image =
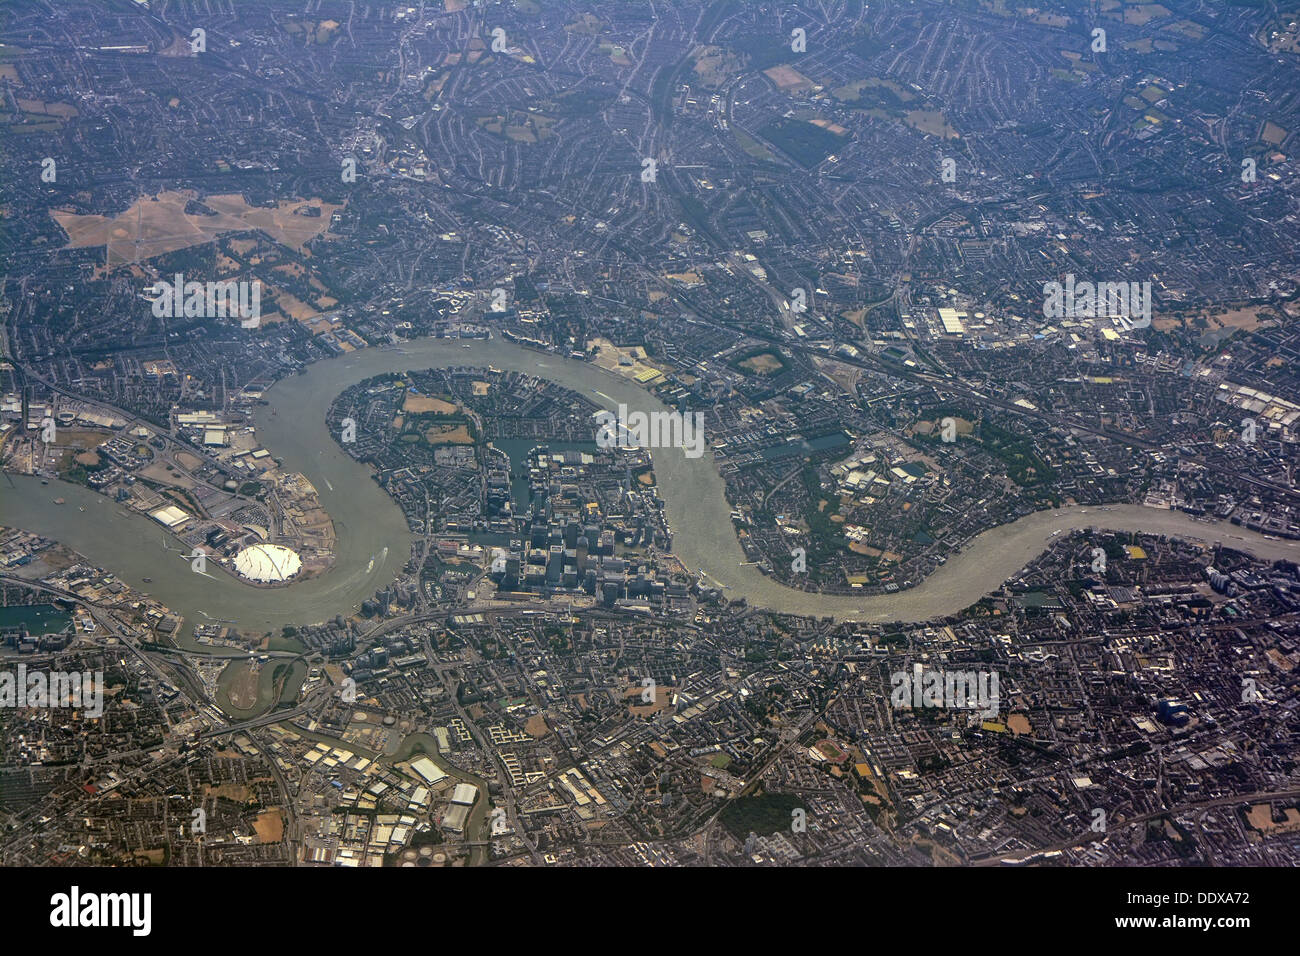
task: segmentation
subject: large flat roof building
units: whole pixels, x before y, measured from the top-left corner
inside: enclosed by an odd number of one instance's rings
[[[940,320],[944,328],[945,333],[952,334],[962,334],[965,330],[961,319],[966,317],[966,313],[950,308],[941,308],[938,310]]]
[[[176,528],[191,520],[191,516],[175,505],[169,505],[150,512],[150,517],[169,528]]]
[[[451,799],[452,804],[472,805],[476,797],[478,790],[474,785],[467,783],[460,783],[455,787]]]
[[[411,762],[411,768],[427,782],[433,784],[446,777],[446,773],[439,768],[428,756],[422,756]]]
[[[470,811],[468,806],[461,804],[452,804],[447,811],[443,818],[442,825],[453,832],[458,833],[462,832]]]

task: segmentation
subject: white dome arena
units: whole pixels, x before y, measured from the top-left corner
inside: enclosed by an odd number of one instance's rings
[[[250,580],[261,582],[281,582],[289,580],[301,569],[302,562],[297,553],[284,546],[272,544],[257,544],[244,549],[236,556],[234,562],[236,571],[242,576]]]

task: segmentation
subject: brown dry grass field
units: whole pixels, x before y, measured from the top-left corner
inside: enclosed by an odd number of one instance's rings
[[[273,808],[262,812],[253,820],[253,827],[261,844],[278,843],[283,839],[284,829],[284,822],[282,813],[279,808]]]
[[[1268,803],[1252,805],[1247,814],[1247,819],[1251,827],[1263,833],[1286,832],[1300,828],[1300,812],[1293,808],[1284,809],[1286,823],[1273,823],[1271,807]]]
[[[789,65],[778,65],[762,71],[783,91],[788,89],[809,90],[815,85],[806,77]]]
[[[765,375],[778,370],[782,367],[780,360],[768,352],[743,360],[740,365],[760,375]]]
[[[1265,142],[1274,145],[1279,145],[1285,140],[1288,134],[1286,130],[1271,121],[1267,121],[1260,138]]]
[[[87,451],[92,450],[114,437],[113,433],[89,428],[60,428],[57,433],[57,445]]]
[[[672,708],[672,697],[676,688],[665,685],[655,687],[654,703],[645,704],[641,703],[641,695],[646,688],[639,685],[626,690],[623,695],[624,701],[628,706],[629,713],[634,717],[648,717]]]
[[[71,104],[52,102],[46,102],[39,100],[17,99],[18,106],[24,113],[56,116],[62,119],[67,119],[79,115],[75,107]]]
[[[66,248],[106,246],[109,265],[132,262],[211,241],[223,233],[262,230],[278,243],[302,252],[306,243],[319,236],[331,237],[327,231],[334,212],[344,207],[316,199],[279,202],[276,208],[249,206],[241,195],[215,195],[201,201],[217,214],[210,216],[185,214],[187,201],[198,197],[191,191],[164,191],[156,197],[141,197],[126,210],[113,216],[83,215],[53,209],[50,213],[70,238]],[[321,215],[311,217],[295,214],[298,209],[318,207]]]
[[[474,444],[466,426],[439,425],[429,429],[425,433],[424,438],[430,445],[451,444]]]
[[[816,118],[809,121],[814,125],[841,136],[848,134],[848,129],[832,121],[819,118]]]
[[[227,666],[238,668],[229,684],[227,692],[229,700],[234,707],[243,710],[250,710],[257,704],[260,669],[250,667],[246,662],[237,662]]]
[[[299,322],[305,323],[314,319],[320,314],[316,309],[289,293],[276,289],[273,293],[276,305],[282,313]]]
[[[912,110],[906,114],[905,121],[908,125],[924,133],[945,138],[960,138],[959,133],[948,122],[943,113],[932,110]]]
[[[1013,714],[1008,717],[1007,725],[1014,735],[1028,735],[1032,733],[1032,725],[1025,714]]]
[[[525,726],[525,732],[536,739],[543,737],[550,733],[549,727],[544,716],[539,713],[530,717]]]
[[[205,795],[221,797],[237,803],[248,803],[252,797],[252,790],[245,784],[229,782],[217,785],[203,784],[203,791]]]
[[[1176,328],[1193,328],[1193,321],[1198,317],[1206,320],[1206,327],[1209,332],[1228,327],[1251,331],[1259,327],[1261,323],[1258,313],[1262,310],[1258,307],[1245,306],[1236,308],[1228,308],[1217,311],[1202,310],[1187,314],[1182,320],[1174,316],[1162,315],[1153,318],[1153,326],[1159,330],[1165,331]]]
[[[412,413],[422,413],[451,414],[459,410],[459,406],[440,399],[424,395],[418,395],[408,392],[403,403],[403,410]]]
[[[1122,18],[1125,23],[1133,25],[1141,26],[1158,17],[1164,17],[1169,15],[1170,11],[1159,4],[1142,4],[1126,7],[1123,11]]]

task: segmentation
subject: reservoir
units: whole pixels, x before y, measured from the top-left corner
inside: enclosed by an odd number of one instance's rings
[[[276,589],[250,587],[217,568],[210,577],[191,572],[188,559],[164,549],[165,529],[145,516],[129,513],[91,490],[57,481],[43,487],[35,477],[13,476],[13,486],[0,481],[0,522],[58,540],[195,623],[223,619],[258,634],[356,612],[362,600],[391,582],[409,556],[412,537],[399,508],[373,479],[371,469],[346,455],[326,428],[326,408],[344,388],[381,373],[453,366],[492,367],[549,379],[611,409],[619,403],[650,412],[669,409],[635,383],[587,363],[529,350],[505,340],[422,339],[403,344],[403,351],[368,349],[312,364],[304,373],[283,379],[264,394],[270,405],[256,410],[259,440],[290,470],[306,474],[335,523],[338,541],[334,567],[320,575]],[[673,551],[692,571],[702,571],[732,599],[745,597],[751,605],[789,613],[859,621],[915,623],[958,612],[1000,586],[1052,542],[1054,532],[1094,526],[1218,542],[1265,558],[1300,561],[1300,542],[1276,540],[1224,522],[1197,520],[1184,513],[1130,505],[1075,507],[1039,512],[981,534],[916,587],[886,595],[822,595],[785,587],[749,565],[738,543],[711,450],[695,460],[672,448],[651,450],[657,485],[673,535]]]

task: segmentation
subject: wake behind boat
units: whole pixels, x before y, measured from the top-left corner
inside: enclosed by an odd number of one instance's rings
[[[377,562],[382,565],[386,560],[389,548],[386,546],[381,549],[378,555],[372,555],[369,560],[366,570],[367,575],[374,570]]]

